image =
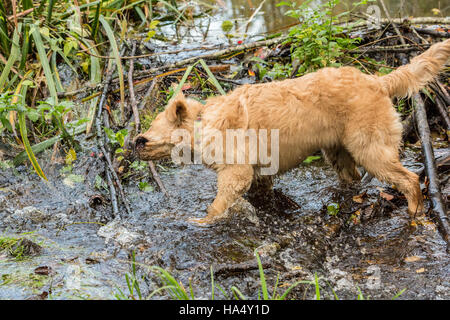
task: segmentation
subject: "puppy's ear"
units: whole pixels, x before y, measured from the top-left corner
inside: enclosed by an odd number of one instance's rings
[[[188,116],[188,106],[187,101],[184,96],[182,92],[181,91],[178,95],[171,99],[166,109],[166,116],[169,122],[170,122],[177,126],[181,125],[183,122]]]

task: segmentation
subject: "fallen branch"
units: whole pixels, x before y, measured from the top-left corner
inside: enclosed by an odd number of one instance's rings
[[[450,105],[450,101],[447,104],[447,100],[450,100],[447,93],[445,89],[442,84],[441,85],[439,81],[436,81],[436,84],[432,83],[431,82],[430,86],[433,90],[435,92],[436,96],[435,101],[436,99],[436,106],[444,121],[447,127],[447,130],[450,131],[450,118],[448,114],[448,106]]]
[[[136,101],[135,97],[133,79],[134,63],[134,59],[131,59],[129,69],[128,75],[129,91],[131,107],[132,107],[135,126],[135,133],[138,133],[140,130],[140,123],[138,107]],[[153,177],[162,192],[168,197],[168,194],[156,170],[154,163],[150,160],[148,163]],[[134,56],[136,49],[136,43],[133,43],[132,51],[130,56]],[[154,80],[149,90],[147,91],[150,95],[153,89],[155,82]]]
[[[388,10],[383,0],[379,0],[387,17],[388,21],[389,19],[389,24],[393,27],[396,34],[397,34],[402,45],[406,46],[406,42],[403,37],[398,28],[396,23],[393,22]],[[408,60],[405,54],[401,52],[400,51],[401,54],[399,55],[400,59],[402,62],[402,64],[407,64],[408,62]]]
[[[447,106],[450,106],[450,96],[442,83],[438,80],[435,81],[438,88],[437,93],[441,95],[441,96],[445,102]]]
[[[413,132],[415,125],[415,117],[413,112],[411,112],[406,118],[406,119],[402,121],[402,128],[403,126],[402,135],[402,140],[406,140],[407,137]]]
[[[444,121],[446,125],[447,129],[447,131],[450,131],[450,120],[447,109],[445,106],[443,101],[442,101],[440,96],[436,96],[435,100],[436,102],[436,106]]]
[[[154,179],[158,185],[160,189],[165,195],[167,197],[169,197],[169,195],[161,180],[153,162],[154,161],[148,161],[149,167],[152,175]]]
[[[141,99],[141,101],[137,108],[138,110],[142,110],[144,108],[148,101],[157,83],[159,78],[155,78],[157,77],[153,78],[152,82],[150,86],[144,95]]]
[[[214,273],[216,275],[226,275],[236,273],[240,273],[252,270],[258,270],[259,268],[257,261],[250,261],[241,263],[233,264],[219,264],[213,267]],[[262,267],[264,268],[268,268],[272,266],[272,263],[269,261],[263,261],[262,263]]]
[[[110,152],[107,146],[106,138],[102,132],[101,123],[102,123],[101,118],[103,113],[103,123],[105,127],[109,127],[108,116],[107,111],[103,108],[106,102],[114,72],[116,68],[116,64],[113,64],[108,71],[104,82],[103,89],[97,108],[97,112],[95,121],[97,137],[97,144],[100,151],[102,152],[107,164],[106,169],[106,173],[107,181],[110,192],[111,201],[113,212],[113,218],[119,216],[118,202],[114,184],[112,180],[114,180],[126,209],[127,213],[131,213],[127,198],[126,198],[119,178],[112,165],[112,162],[110,156]],[[125,49],[122,49],[120,54],[123,55]]]
[[[35,8],[33,7],[16,14],[14,14],[8,17],[7,20],[10,21],[15,20],[20,17],[23,17],[29,14],[34,11]]]
[[[351,52],[361,53],[382,52],[390,52],[405,53],[413,51],[417,51],[424,50],[430,47],[430,45],[424,44],[419,47],[416,45],[411,45],[407,44],[405,45],[383,46],[366,47],[362,49],[356,48],[348,51]]]
[[[254,42],[231,47],[211,53],[197,56],[189,58],[170,64],[159,67],[144,70],[136,74],[136,76],[140,76],[149,75],[168,69],[173,69],[189,64],[197,62],[200,59],[207,60],[216,59],[238,51],[243,51],[259,47],[268,46],[280,43],[287,39],[286,37],[278,37],[273,39],[258,41]]]
[[[436,30],[423,28],[415,27],[411,28],[419,33],[431,35],[436,37],[449,38],[450,38],[450,32],[441,32]]]
[[[133,81],[134,63],[134,59],[131,59],[130,62],[128,76],[129,93],[131,108],[132,108],[134,123],[134,128],[136,134],[140,131],[140,121],[134,89]],[[137,43],[133,42],[131,56],[135,56],[134,55],[136,51],[136,44]]]
[[[445,206],[442,199],[439,180],[437,173],[436,165],[434,155],[426,113],[423,101],[419,94],[415,94],[414,99],[416,110],[416,120],[422,146],[422,151],[424,156],[426,172],[429,183],[428,188],[428,192],[431,202],[431,217],[436,220],[439,232],[447,244],[447,251],[450,251],[450,241],[449,236],[450,232],[449,219],[446,212]]]
[[[376,21],[383,25],[383,24],[394,23],[400,25],[404,24],[423,25],[430,24],[449,25],[450,23],[450,17],[438,18],[440,17],[419,17],[415,18],[410,18],[412,19],[404,18],[396,18],[390,19],[382,18]],[[357,26],[367,26],[367,21],[362,21],[360,22],[355,24],[355,28]],[[364,14],[364,16],[368,17],[372,17],[370,15],[366,14]]]
[[[109,156],[104,148],[105,139],[102,133],[101,124],[101,119],[103,108],[106,102],[107,96],[110,86],[115,68],[114,63],[106,73],[106,77],[103,84],[103,89],[100,100],[97,106],[95,122],[97,137],[97,144],[100,151],[102,151],[105,157]],[[109,167],[105,168],[106,174],[106,178],[110,194],[110,199],[112,207],[112,218],[119,216],[118,202],[116,193],[115,188],[113,184],[111,175],[109,171]]]

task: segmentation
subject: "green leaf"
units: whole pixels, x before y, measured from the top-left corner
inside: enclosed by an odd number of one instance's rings
[[[261,286],[264,300],[269,300],[269,295],[267,287],[266,281],[262,264],[258,253],[255,249],[255,255],[257,260],[260,277]]]
[[[148,182],[146,182],[142,181],[138,183],[138,186],[141,191],[146,192],[152,192],[154,190],[153,186],[149,185]]]
[[[340,207],[338,203],[332,203],[327,206],[327,211],[329,215],[334,216],[338,214],[340,209]]]
[[[223,32],[227,33],[230,32],[233,27],[233,23],[231,21],[227,20],[225,20],[224,22],[223,20],[221,27]]]
[[[108,190],[108,186],[106,182],[98,175],[96,175],[94,185],[96,189],[100,190],[105,189],[103,190]]]
[[[14,32],[9,56],[6,64],[0,76],[0,92],[2,92],[11,70],[15,62],[19,57],[20,52],[19,47],[19,33],[18,29],[15,29]]]
[[[315,288],[316,294],[316,300],[320,300],[321,298],[320,291],[319,280],[316,272],[314,275]]]
[[[42,179],[47,180],[48,180],[45,175],[40,166],[31,148],[29,141],[27,137],[27,132],[26,127],[25,116],[23,112],[18,112],[18,120],[21,137],[27,154],[30,161],[36,172]]]
[[[161,21],[156,20],[152,20],[149,26],[149,29],[155,29],[156,27],[160,22]]]
[[[27,116],[32,122],[36,122],[41,116],[39,112],[35,109],[31,109],[31,107],[27,112]]]
[[[84,176],[80,175],[72,174],[68,174],[67,177],[64,178],[63,181],[64,184],[70,187],[74,187],[75,185],[76,184],[84,182]]]
[[[308,164],[312,163],[313,161],[318,160],[322,157],[319,156],[310,156],[306,158],[303,162],[303,163]]]
[[[202,66],[207,73],[209,77],[209,81],[215,86],[222,95],[226,95],[226,92],[225,92],[220,84],[203,59],[199,59],[199,61]]]
[[[37,21],[36,23],[32,25],[31,31],[38,53],[39,57],[46,79],[48,88],[51,96],[57,104],[58,99],[57,96],[57,92],[51,68],[50,67],[47,56],[41,36],[41,30]]]
[[[121,102],[120,106],[122,121],[124,116],[125,93],[124,78],[123,69],[120,55],[117,43],[115,39],[115,35],[111,27],[103,15],[100,15],[99,19],[106,33],[111,46],[115,62],[117,66],[117,70],[119,78],[119,85]]]

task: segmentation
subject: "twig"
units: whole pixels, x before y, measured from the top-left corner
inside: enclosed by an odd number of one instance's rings
[[[135,56],[133,55],[120,57],[121,60],[133,59],[148,58],[163,55],[177,54],[182,52],[197,51],[204,51],[215,50],[219,48],[219,46],[206,47],[202,46],[202,47],[191,48],[177,49],[178,50],[164,51],[158,52],[139,55]],[[81,53],[85,53],[91,56],[92,56],[103,59],[115,59],[115,57],[113,56],[109,56],[97,55],[90,52],[90,48],[93,48],[102,44],[100,44],[87,48],[87,47],[81,44],[79,45],[84,49],[77,52]]]
[[[429,41],[424,38],[418,33],[414,27],[412,28],[411,29],[412,33],[416,35],[422,42],[422,43],[429,44]]]
[[[97,144],[99,148],[103,153],[106,158],[108,155],[105,149],[104,152],[104,138],[102,134],[101,125],[101,118],[103,106],[105,105],[107,96],[110,86],[112,80],[113,72],[115,71],[115,67],[114,63],[107,72],[101,97],[97,107],[97,112],[95,122],[97,133]],[[113,184],[111,175],[108,166],[105,171],[110,194],[110,199],[112,207],[112,218],[119,216],[119,213],[117,197],[114,185]]]
[[[435,83],[431,83],[430,86],[434,91],[436,95],[435,99],[435,103],[436,107],[441,115],[447,127],[447,133],[449,133],[450,131],[450,119],[448,113],[445,106],[441,99],[441,96],[444,101],[448,95],[445,89],[438,79],[437,80],[436,78]],[[422,41],[427,44],[429,44],[429,42],[423,38],[419,36]],[[416,33],[415,28],[412,28]]]
[[[406,140],[407,137],[413,132],[415,125],[415,119],[414,112],[411,112],[406,118],[406,119],[402,121],[402,128],[403,126],[402,135],[402,140]]]
[[[395,32],[399,37],[399,39],[402,45],[406,45],[406,41],[405,41],[396,24],[392,22],[392,18],[391,18],[386,6],[383,0],[379,0],[382,6],[387,18],[388,18],[389,22],[393,27]],[[402,64],[407,64],[408,62],[408,60],[405,54],[403,53],[402,52],[399,56],[401,61],[402,61]]]
[[[388,52],[392,52],[405,53],[413,51],[419,51],[419,50],[428,48],[430,45],[423,44],[420,48],[415,45],[411,45],[407,44],[405,45],[383,46],[376,46],[362,49],[356,48],[348,51],[351,52],[356,52],[360,53],[360,52],[364,53],[379,52],[384,51]]]
[[[141,100],[140,104],[139,104],[137,109],[140,110],[142,110],[147,102],[152,93],[159,78],[155,78],[157,77],[153,78],[152,82],[149,88],[144,95]]]
[[[436,79],[436,81],[435,81],[437,85],[440,90],[438,90],[438,93],[440,93],[442,98],[443,98],[445,102],[449,107],[450,103],[450,96],[444,86],[440,81]]]
[[[99,149],[103,154],[107,164],[106,171],[107,180],[110,191],[111,201],[113,208],[113,218],[117,217],[119,213],[115,188],[112,181],[113,179],[118,189],[126,210],[129,215],[131,212],[127,199],[125,195],[119,178],[112,165],[110,154],[106,141],[106,137],[102,134],[101,123],[101,117],[103,112],[103,122],[106,127],[109,127],[108,118],[108,114],[106,110],[103,110],[107,97],[114,72],[116,68],[116,64],[112,64],[111,68],[107,73],[106,79],[104,83],[104,87],[98,106],[95,124],[96,124],[97,134],[97,142]],[[121,55],[125,52],[125,48],[122,48]]]
[[[126,210],[128,214],[131,214],[131,209],[130,209],[128,201],[124,193],[122,185],[120,181],[120,179],[117,174],[113,167],[111,159],[109,153],[109,149],[108,152],[105,148],[105,146],[101,146],[101,150],[103,153],[105,157],[109,171],[111,174],[113,179],[117,186],[123,202],[125,206]]]
[[[119,213],[118,204],[116,192],[112,180],[111,174],[109,170],[105,170],[107,183],[109,190],[110,194],[110,198],[112,207],[113,214],[112,218],[114,219],[115,217],[119,216]]]
[[[134,73],[133,78],[138,79],[151,75],[158,73],[164,70],[173,69],[195,62],[199,59],[217,59],[225,55],[239,51],[242,51],[264,46],[268,46],[280,43],[288,38],[284,37],[279,37],[272,39],[259,41],[255,42],[231,47],[221,50],[215,52],[210,54],[206,54],[189,58],[170,64],[165,65],[160,67],[153,68]],[[74,91],[60,94],[61,97],[75,96],[82,93],[86,93],[86,88],[85,88]],[[102,90],[104,84],[100,84],[87,90],[92,91],[97,91]],[[83,99],[83,103],[84,102],[100,95],[101,94],[97,93]],[[116,77],[113,82],[117,81]],[[214,71],[211,67],[211,71],[214,72]],[[142,105],[138,107],[139,110]]]
[[[450,32],[442,32],[431,29],[430,29],[414,27],[412,29],[418,32],[419,33],[431,35],[437,37],[450,38]]]
[[[139,113],[135,97],[133,81],[134,59],[131,59],[129,69],[128,75],[129,89],[130,99],[131,105],[133,112],[135,127],[135,133],[138,133],[140,130],[140,124]],[[154,163],[152,161],[148,161],[149,165],[152,175],[154,179],[157,183],[162,192],[168,197],[168,194],[156,170]],[[131,56],[134,56],[136,49],[136,44],[137,43],[133,42],[132,53],[131,51]],[[153,90],[155,82],[154,80],[148,92],[149,96]]]
[[[216,59],[226,55],[234,52],[247,50],[255,48],[264,46],[268,46],[281,43],[282,41],[286,40],[286,37],[279,37],[273,39],[258,41],[254,42],[231,47],[208,54],[205,54],[185,59],[174,63],[159,67],[144,70],[136,74],[139,76],[152,74],[167,69],[173,69],[188,64],[193,63],[200,59]]]
[[[214,273],[216,275],[226,275],[234,273],[240,273],[252,270],[258,270],[259,267],[257,262],[255,261],[247,261],[249,262],[245,262],[234,264],[219,264],[213,267]],[[268,268],[272,266],[272,263],[269,261],[263,261],[262,263],[262,267],[264,268]]]
[[[415,18],[408,19],[404,18],[397,18],[389,19],[383,18],[378,20],[380,24],[384,24],[393,23],[401,25],[401,24],[405,23],[421,25],[430,24],[437,24],[446,25],[450,24],[450,17],[442,17],[444,18],[436,17],[419,17]],[[364,21],[359,22],[361,23],[357,23],[353,26],[366,26],[368,22]],[[371,17],[369,15],[364,13],[364,16],[369,17]]]
[[[134,63],[134,59],[131,59],[130,62],[128,75],[129,93],[130,100],[131,106],[133,112],[134,122],[135,133],[139,132],[140,130],[140,120],[135,95],[133,81]],[[134,55],[136,51],[136,44],[137,43],[133,42],[131,56],[135,56]]]
[[[34,11],[35,8],[32,8],[25,10],[22,12],[15,14],[12,15],[7,18],[9,21],[17,19],[17,18],[25,16]]]
[[[400,42],[404,45],[406,45],[406,43],[402,36],[398,28],[390,16],[389,11],[388,11],[386,6],[383,0],[379,0],[383,8],[383,12],[384,11],[389,22],[389,24],[391,24],[393,26],[394,30],[399,37],[400,38]]]
[[[149,167],[151,172],[154,179],[158,185],[160,189],[165,195],[167,197],[169,197],[169,195],[160,178],[153,162],[154,161],[148,161]]]
[[[427,117],[423,101],[419,94],[415,94],[414,98],[416,109],[416,117],[417,125],[420,137],[421,138],[422,150],[425,160],[425,167],[429,182],[428,191],[432,206],[431,215],[437,222],[439,232],[447,244],[447,251],[450,250],[450,241],[449,237],[450,231],[449,221],[443,201],[440,189],[439,179],[437,173],[436,165],[431,140]]]
[[[238,34],[242,32],[241,30],[244,29],[246,34],[247,32],[251,22],[261,9],[264,4],[266,0],[263,0],[258,7],[258,8],[255,9],[253,13],[247,21],[243,27],[244,28],[239,28],[237,32]]]
[[[437,95],[435,99],[436,103],[436,106],[444,121],[447,127],[447,131],[450,131],[450,120],[447,109],[444,104],[444,103],[441,99],[441,97]]]

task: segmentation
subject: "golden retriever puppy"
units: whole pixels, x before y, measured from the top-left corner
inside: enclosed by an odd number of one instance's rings
[[[208,99],[205,105],[179,94],[170,100],[165,110],[156,117],[148,131],[137,136],[134,141],[136,153],[141,160],[155,160],[168,157],[179,163],[192,163],[192,154],[196,163],[202,162],[217,172],[217,196],[207,210],[207,216],[195,222],[208,224],[223,218],[226,210],[254,184],[263,181],[270,185],[271,177],[299,165],[305,158],[318,150],[322,150],[342,181],[349,182],[360,179],[356,166],[362,166],[379,180],[393,184],[407,197],[409,214],[421,214],[423,210],[423,200],[418,176],[404,168],[399,160],[399,149],[401,141],[402,125],[391,101],[393,97],[409,96],[417,92],[437,75],[450,56],[450,39],[433,46],[406,65],[385,76],[367,75],[352,67],[325,68],[298,78],[262,84],[244,85],[225,95]]]

